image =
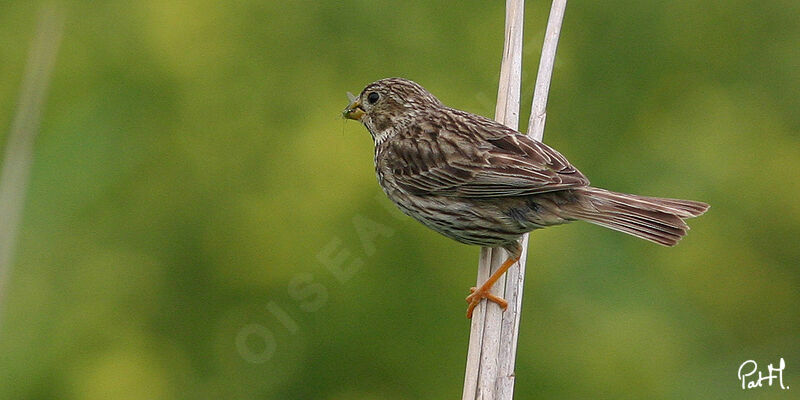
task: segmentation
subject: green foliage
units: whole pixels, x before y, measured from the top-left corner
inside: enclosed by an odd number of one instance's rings
[[[463,297],[474,283],[478,250],[445,239],[396,212],[375,183],[370,136],[357,123],[341,121],[347,93],[385,76],[403,76],[420,82],[448,105],[492,116],[503,41],[503,2],[450,2],[78,1],[66,1],[67,23],[43,117],[14,269],[6,288],[0,336],[0,399],[456,399],[461,391],[468,333]],[[677,248],[664,248],[582,223],[533,233],[517,366],[517,398],[746,398],[788,395],[773,387],[742,391],[735,376],[739,364],[750,358],[764,365],[786,358],[787,376],[798,377],[800,311],[800,205],[800,112],[798,1],[733,1],[724,3],[607,1],[569,3],[551,91],[545,140],[562,152],[599,186],[622,191],[707,201],[712,207]],[[26,54],[34,32],[38,4],[7,1],[0,16],[0,123],[4,135],[13,115]],[[525,127],[549,2],[532,2],[527,9],[522,119]]]

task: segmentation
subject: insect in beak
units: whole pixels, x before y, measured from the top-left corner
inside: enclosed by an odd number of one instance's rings
[[[349,101],[349,105],[343,110],[342,115],[344,118],[356,120],[360,120],[365,113],[361,105],[359,100],[356,96],[349,92],[347,92],[347,96]]]

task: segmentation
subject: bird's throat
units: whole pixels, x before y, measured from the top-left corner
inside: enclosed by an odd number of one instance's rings
[[[387,140],[391,138],[396,133],[396,129],[388,128],[380,131],[376,131],[370,130],[376,147],[382,144]]]

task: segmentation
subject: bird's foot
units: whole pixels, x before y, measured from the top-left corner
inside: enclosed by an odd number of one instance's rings
[[[483,288],[479,289],[476,287],[471,287],[470,290],[471,294],[466,297],[466,301],[469,305],[467,311],[467,318],[471,319],[474,309],[480,302],[484,298],[497,304],[505,311],[508,305],[507,301],[500,297],[495,295],[490,292],[490,288],[485,289]]]

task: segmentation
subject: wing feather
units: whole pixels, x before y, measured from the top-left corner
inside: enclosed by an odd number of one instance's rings
[[[500,197],[519,196],[560,190],[588,185],[589,181],[557,151],[542,143],[534,140],[492,120],[455,110],[449,109],[451,118],[446,118],[438,123],[428,122],[424,125],[407,127],[408,133],[385,141],[378,150],[378,168],[383,170],[384,176],[388,173],[399,187],[413,194],[470,197]]]

